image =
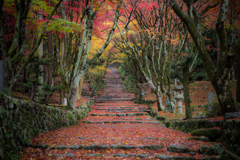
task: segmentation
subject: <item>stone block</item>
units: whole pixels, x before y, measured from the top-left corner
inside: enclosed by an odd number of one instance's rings
[[[167,148],[168,151],[173,152],[182,153],[186,153],[190,152],[190,149],[188,147],[180,145],[181,144],[170,144]]]

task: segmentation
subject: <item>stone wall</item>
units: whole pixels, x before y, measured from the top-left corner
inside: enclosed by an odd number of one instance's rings
[[[219,138],[216,140],[224,144],[228,150],[234,153],[239,156],[240,156],[240,120],[233,120],[219,121],[199,120],[190,120],[186,121],[176,121],[170,122],[166,121],[162,123],[167,127],[178,130],[180,130],[187,133],[197,129],[206,128],[221,127],[220,138]]]
[[[194,120],[180,121],[174,120],[176,121],[169,122],[167,121],[163,122],[165,125],[166,126],[173,129],[180,130],[183,132],[188,133],[188,132],[192,132],[194,130],[202,128],[206,128],[221,127],[222,123],[222,121],[212,121],[201,119],[199,120]]]
[[[41,133],[73,125],[77,125],[79,120],[87,116],[91,109],[89,102],[83,105],[78,107],[78,109],[70,111],[71,110],[65,110],[51,106],[42,105],[29,101],[23,101],[1,94],[0,95],[0,158],[6,159],[10,154],[12,158],[17,158],[17,157],[24,146],[26,146],[31,138],[36,136]]]
[[[222,127],[222,132],[221,136],[219,140],[221,142],[231,151],[239,156],[240,156],[240,120],[226,120],[225,122],[224,120],[221,129]]]

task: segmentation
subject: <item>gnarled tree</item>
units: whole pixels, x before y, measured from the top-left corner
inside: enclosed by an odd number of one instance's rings
[[[228,78],[228,74],[230,71],[237,56],[240,52],[240,40],[237,40],[229,49],[228,44],[228,40],[226,36],[226,32],[224,26],[228,12],[228,0],[222,0],[220,4],[220,8],[218,18],[216,22],[216,29],[220,44],[220,51],[222,56],[220,58],[219,63],[215,66],[206,49],[204,36],[202,34],[201,19],[210,8],[217,6],[217,4],[210,4],[204,9],[200,12],[195,8],[194,4],[197,3],[197,0],[183,0],[187,7],[187,12],[186,14],[175,0],[169,0],[172,7],[175,12],[181,19],[186,25],[188,30],[191,35],[194,42],[197,48],[205,69],[212,84],[213,85],[217,95],[221,110],[222,115],[227,112],[234,112],[238,110],[234,99],[231,90]]]

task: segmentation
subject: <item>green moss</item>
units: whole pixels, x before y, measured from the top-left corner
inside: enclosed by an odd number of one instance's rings
[[[74,125],[78,123],[77,116],[82,119],[85,112],[87,114],[90,109],[91,105],[87,104],[88,106],[81,111],[77,111],[73,113],[71,111],[67,112],[51,107],[46,106],[31,102],[22,101],[12,98],[0,93],[0,121],[2,121],[1,126],[4,130],[0,130],[0,139],[5,145],[3,150],[4,154],[10,155],[10,152],[14,154],[18,155],[20,149],[24,146],[27,141],[41,133],[51,130],[54,130],[62,127],[66,127],[70,125]],[[3,103],[15,105],[7,110],[8,106],[6,105],[2,105]],[[66,120],[68,117],[68,123]]]
[[[207,155],[221,155],[223,154],[225,149],[224,148],[222,144],[214,144],[214,145],[210,147],[211,146],[201,146],[199,150],[199,153]]]
[[[71,111],[68,111],[68,120],[70,124],[75,125],[77,124],[77,120],[74,115]]]
[[[206,142],[210,142],[210,140],[206,137],[192,137],[188,139],[193,140],[198,140]]]
[[[217,129],[211,128],[207,129],[200,129],[192,131],[191,134],[194,136],[204,136],[210,139],[211,140],[215,141],[215,140],[221,136],[221,131]]]
[[[237,108],[239,108],[240,110],[240,103],[238,102],[236,102]]]

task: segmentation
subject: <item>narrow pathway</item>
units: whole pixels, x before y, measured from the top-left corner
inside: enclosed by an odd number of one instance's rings
[[[140,106],[136,104],[134,104],[131,100],[136,96],[133,94],[129,93],[125,93],[122,82],[121,81],[120,76],[118,73],[117,68],[112,67],[108,67],[108,68],[111,72],[107,72],[107,79],[105,83],[106,84],[104,89],[101,95],[95,98],[95,102],[96,104],[92,107],[92,111],[89,116],[89,117],[84,120],[83,122],[90,123],[152,123],[157,124],[159,123],[154,120],[145,112],[148,108],[148,106]]]
[[[49,132],[40,135],[32,139],[32,144],[37,145],[42,145],[41,149],[40,147],[33,148],[29,147],[25,148],[25,153],[22,157],[22,159],[89,159],[176,159],[193,160],[205,157],[197,152],[198,149],[203,145],[212,145],[212,143],[200,141],[190,140],[191,135],[178,131],[167,128],[147,114],[148,106],[146,105],[139,105],[132,102],[131,99],[134,98],[134,94],[125,93],[121,80],[116,68],[112,67],[107,68],[112,71],[107,73],[106,85],[101,95],[95,98],[95,105],[92,106],[92,110],[88,117],[80,121],[78,125]],[[44,148],[43,145],[49,145],[49,147]]]

